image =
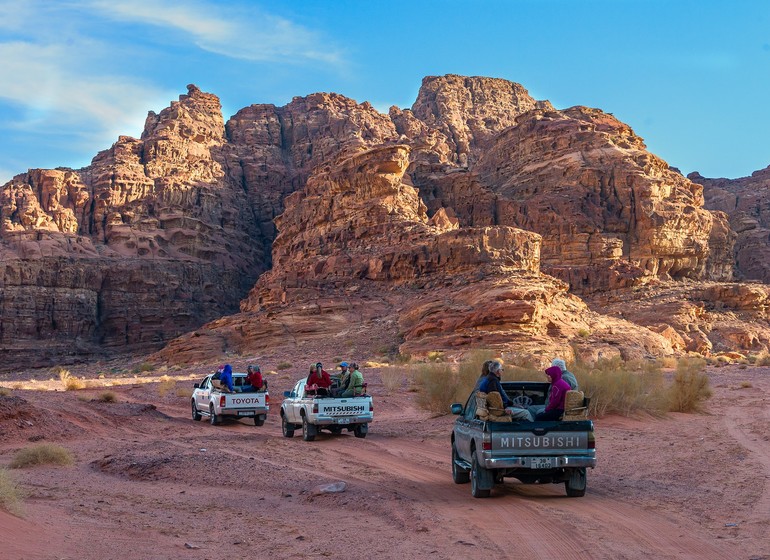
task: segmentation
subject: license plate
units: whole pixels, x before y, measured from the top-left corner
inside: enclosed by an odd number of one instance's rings
[[[538,469],[551,468],[552,466],[552,462],[551,458],[547,457],[542,457],[540,458],[532,458],[530,461],[530,467],[534,469]]]
[[[350,423],[350,419],[348,418],[339,418],[335,421],[339,424],[348,424]]]
[[[252,414],[248,411],[238,411],[238,415],[241,416],[248,416]]]

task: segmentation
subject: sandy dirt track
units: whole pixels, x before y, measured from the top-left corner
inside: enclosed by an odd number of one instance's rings
[[[528,486],[510,480],[496,487],[489,499],[472,499],[469,485],[455,485],[451,478],[448,443],[453,416],[432,418],[412,405],[413,393],[386,394],[376,371],[366,372],[371,394],[375,395],[375,420],[366,439],[322,433],[313,443],[281,437],[278,396],[294,382],[289,375],[271,381],[272,409],[265,426],[257,427],[245,421],[216,426],[190,420],[189,399],[172,389],[161,396],[156,383],[113,387],[118,403],[98,402],[98,389],[66,392],[16,390],[0,400],[0,466],[7,466],[18,449],[40,441],[60,444],[74,452],[76,463],[72,468],[43,466],[9,471],[27,492],[23,518],[0,512],[1,559],[60,559],[379,558],[678,559],[770,559],[770,369],[732,366],[708,370],[714,392],[708,415],[672,414],[663,419],[610,417],[596,420],[598,467],[588,474],[588,491],[584,498],[566,498],[563,485]],[[341,480],[348,485],[343,493],[318,493],[319,485]],[[192,381],[179,382],[178,388],[191,387]]]

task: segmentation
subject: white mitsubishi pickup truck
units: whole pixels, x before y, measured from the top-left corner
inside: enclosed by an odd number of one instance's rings
[[[306,378],[297,382],[292,390],[284,392],[284,399],[281,405],[282,432],[285,437],[293,437],[295,429],[301,426],[304,441],[313,441],[318,432],[322,429],[328,429],[331,433],[338,434],[344,429],[352,431],[357,438],[365,438],[368,432],[368,425],[373,419],[373,408],[372,397],[366,394],[361,396],[339,398],[310,394],[306,390]]]
[[[243,392],[242,388],[246,387],[246,373],[233,373],[233,383],[236,393],[230,393],[222,392],[212,386],[211,378],[213,374],[208,375],[200,382],[195,384],[191,399],[192,420],[199,421],[204,416],[208,417],[212,425],[219,424],[223,418],[253,418],[255,426],[262,426],[269,411],[269,396],[266,382],[263,390]]]

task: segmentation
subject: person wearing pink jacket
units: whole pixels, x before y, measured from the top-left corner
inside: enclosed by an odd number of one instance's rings
[[[546,375],[550,378],[551,382],[550,397],[544,411],[536,415],[535,421],[544,420],[560,420],[564,413],[566,394],[571,388],[569,384],[562,378],[562,371],[560,367],[556,366],[551,366],[545,370]]]

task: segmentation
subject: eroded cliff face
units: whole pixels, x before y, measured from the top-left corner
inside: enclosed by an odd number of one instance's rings
[[[0,336],[4,353],[15,357],[27,354],[42,363],[64,361],[78,355],[90,355],[106,349],[133,349],[154,347],[217,316],[237,310],[238,303],[269,263],[259,226],[242,186],[229,180],[225,173],[224,126],[218,98],[190,86],[187,93],[159,114],[150,113],[141,139],[121,137],[112,148],[97,155],[89,167],[79,170],[32,170],[13,179],[0,193],[0,233],[2,240],[3,274],[1,278],[3,326]],[[44,352],[36,352],[44,340]]]
[[[703,185],[705,190],[705,206],[715,212],[722,211],[729,217],[729,222],[737,237],[734,250],[735,264],[742,278],[748,280],[758,280],[766,284],[770,283],[770,167],[754,172],[751,176],[733,180],[720,178],[706,178],[697,173],[692,173],[688,177],[695,182]]]
[[[549,348],[575,348],[588,357],[661,355],[675,351],[754,350],[770,344],[762,285],[748,296],[733,284],[735,229],[759,235],[745,250],[738,236],[739,269],[759,271],[762,213],[760,201],[744,208],[759,225],[746,228],[735,212],[745,204],[742,194],[705,210],[701,181],[691,182],[648,151],[630,127],[598,109],[575,107],[561,111],[531,97],[521,85],[497,79],[448,75],[426,78],[412,109],[391,108],[389,116],[340,95],[323,93],[297,98],[285,106],[251,105],[224,122],[218,98],[193,86],[160,114],[150,113],[141,139],[122,137],[84,169],[31,170],[6,184],[0,194],[0,232],[4,269],[0,291],[4,321],[0,336],[5,353],[21,356],[50,340],[51,355],[63,349],[87,355],[105,348],[142,348],[161,345],[171,337],[240,308],[242,313],[216,320],[167,346],[165,359],[185,360],[231,349],[244,352],[284,341],[356,337],[353,323],[406,352],[479,346],[527,349],[541,354]],[[655,311],[673,293],[684,303],[662,322]],[[723,305],[712,299],[735,293],[742,303]],[[623,309],[626,294],[635,305]]]
[[[305,188],[287,197],[285,212],[275,221],[279,232],[273,246],[273,268],[262,276],[241,306],[241,315],[218,321],[172,343],[159,355],[167,360],[201,346],[215,346],[233,338],[234,331],[253,330],[258,317],[267,315],[284,327],[283,337],[316,334],[321,314],[328,323],[330,338],[357,312],[372,307],[380,310],[378,317],[391,327],[379,329],[384,342],[396,341],[402,353],[423,353],[436,348],[458,348],[473,344],[489,348],[516,348],[533,352],[563,352],[577,332],[590,329],[602,334],[606,340],[596,348],[615,346],[614,352],[665,354],[672,350],[664,336],[621,320],[596,316],[580,299],[568,293],[566,284],[540,272],[540,235],[508,226],[463,227],[441,210],[429,219],[425,206],[405,174],[410,162],[410,148],[405,145],[393,145],[342,156],[310,177]],[[242,337],[236,352],[256,350]],[[265,336],[251,335],[263,342]]]

